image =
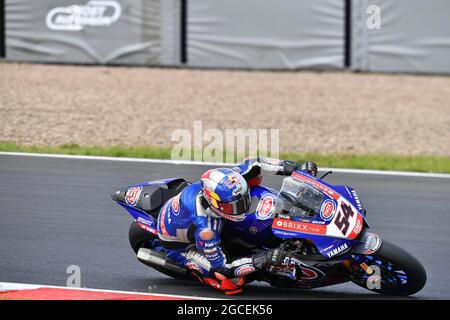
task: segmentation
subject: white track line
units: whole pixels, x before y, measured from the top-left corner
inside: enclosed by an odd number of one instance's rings
[[[232,166],[237,165],[232,163],[216,162],[204,162],[200,161],[178,160],[152,159],[137,158],[117,157],[90,156],[76,155],[52,154],[29,153],[13,152],[0,152],[0,155],[13,156],[35,157],[39,157],[63,159],[95,160],[106,161],[127,162],[156,163],[180,165],[190,165],[213,166]],[[430,173],[396,171],[350,169],[320,167],[321,171],[332,171],[338,173],[347,173],[358,174],[377,175],[400,176],[413,177],[442,178],[450,179],[450,174]]]
[[[20,283],[0,282],[0,292],[3,291],[28,290],[43,288],[65,289],[70,290],[78,290],[96,292],[114,293],[123,294],[127,294],[149,296],[149,295],[154,296],[163,297],[192,299],[205,300],[220,300],[220,299],[204,297],[167,294],[150,293],[125,291],[112,290],[94,289],[87,288],[67,287],[59,286],[43,285]]]

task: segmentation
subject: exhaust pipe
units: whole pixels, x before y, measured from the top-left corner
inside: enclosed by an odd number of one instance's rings
[[[137,255],[138,260],[150,267],[161,267],[173,272],[186,276],[188,272],[186,269],[171,261],[162,253],[146,248],[139,248]]]

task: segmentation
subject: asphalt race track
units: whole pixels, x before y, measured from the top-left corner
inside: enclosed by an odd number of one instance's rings
[[[110,194],[115,187],[162,178],[183,177],[193,182],[209,167],[196,165],[176,165],[172,164],[49,158],[5,155],[0,155],[0,282],[13,282],[65,286],[68,276],[66,272],[69,265],[78,265],[81,270],[81,286],[91,288],[218,297],[223,295],[194,282],[182,282],[171,279],[141,264],[135,257],[128,243],[128,228],[133,218],[111,200]],[[385,238],[403,247],[416,256],[424,265],[428,275],[427,286],[413,298],[429,298],[450,299],[450,180],[445,178],[415,177],[342,173],[335,173],[327,179],[330,183],[350,185],[358,191],[368,210],[368,215],[370,226]],[[263,284],[256,283],[248,286],[242,298],[265,299],[288,299],[382,298],[351,283],[326,288],[303,291],[291,291],[275,289]],[[267,177],[264,184],[278,188],[282,177]]]

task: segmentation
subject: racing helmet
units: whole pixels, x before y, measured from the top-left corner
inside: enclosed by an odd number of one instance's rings
[[[251,201],[250,192],[247,182],[240,174],[233,170],[228,168],[220,168],[216,169],[211,169],[205,172],[201,177],[203,189],[203,195],[213,212],[226,219],[236,222],[243,221],[245,218],[250,208]]]

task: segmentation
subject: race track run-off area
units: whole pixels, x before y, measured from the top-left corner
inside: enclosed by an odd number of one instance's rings
[[[128,242],[128,229],[132,219],[126,212],[111,200],[110,194],[116,187],[163,178],[180,177],[194,181],[211,166],[156,162],[90,159],[80,159],[65,157],[24,156],[0,154],[0,283],[20,283],[65,286],[70,275],[67,271],[69,266],[79,266],[81,287],[86,288],[157,294],[171,294],[204,297],[225,298],[222,294],[195,282],[174,280],[147,267],[137,260]],[[448,267],[450,260],[450,177],[444,176],[371,174],[350,171],[335,173],[327,178],[330,183],[348,185],[355,188],[367,207],[369,223],[372,229],[386,239],[404,248],[419,259],[427,271],[428,281],[424,289],[411,298],[428,298],[450,299],[450,286]],[[320,289],[297,291],[276,289],[261,283],[251,283],[239,298],[272,299],[383,298],[350,283]],[[280,187],[282,177],[266,177],[263,184],[276,188]]]

